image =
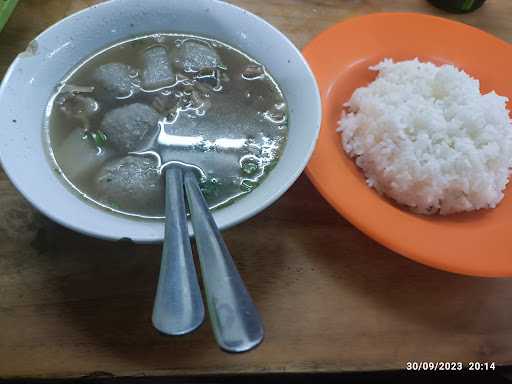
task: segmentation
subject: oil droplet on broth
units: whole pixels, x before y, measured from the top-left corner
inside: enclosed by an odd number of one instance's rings
[[[242,74],[242,79],[250,81],[257,80],[265,78],[265,71],[264,67],[260,65],[250,64],[245,67],[245,68]]]
[[[241,158],[240,162],[240,166],[243,174],[250,175],[254,175],[259,171],[261,162],[257,157],[249,155],[246,155]]]
[[[281,125],[285,123],[286,121],[286,113],[283,111],[277,110],[273,110],[271,111],[267,111],[263,113],[264,118],[273,123]]]
[[[250,192],[251,191],[258,186],[258,183],[250,179],[243,179],[240,187],[242,191],[246,192]]]
[[[219,181],[214,177],[211,176],[206,178],[206,179],[201,181],[200,186],[201,191],[202,191],[205,196],[205,198],[211,197],[217,190],[219,186]]]

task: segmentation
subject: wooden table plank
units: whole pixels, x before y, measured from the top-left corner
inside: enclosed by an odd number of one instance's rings
[[[50,222],[32,210],[2,174],[0,184],[0,377],[78,377],[100,371],[119,376],[136,375],[175,375],[229,373],[360,371],[404,368],[405,361],[495,361],[500,364],[512,364],[512,280],[463,277],[433,270],[409,261],[381,247],[360,233],[336,213],[320,196],[304,176],[274,205],[253,219],[225,232],[226,239],[265,321],[267,339],[257,350],[240,356],[221,353],[214,344],[208,323],[193,335],[177,338],[162,337],[151,327],[150,316],[158,269],[160,248],[100,241],[77,234]],[[446,15],[421,0],[238,0],[234,2],[264,17],[286,33],[300,47],[323,29],[346,17],[380,11],[415,11]],[[66,15],[96,2],[65,0],[23,0],[0,37],[0,74],[37,33]],[[451,16],[512,41],[512,1],[490,0],[480,11],[464,16]]]

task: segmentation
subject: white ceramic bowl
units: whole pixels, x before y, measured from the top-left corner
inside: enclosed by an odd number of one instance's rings
[[[303,170],[313,150],[319,130],[321,113],[319,93],[314,77],[302,55],[282,33],[260,18],[238,7],[216,0],[111,0],[89,8],[65,18],[42,33],[14,61],[3,80],[0,90],[0,158],[4,169],[18,190],[38,209],[52,219],[74,230],[96,237],[115,240],[128,237],[136,242],[150,242],[161,241],[163,237],[163,222],[158,220],[141,220],[109,212],[77,196],[59,179],[47,154],[43,138],[43,124],[46,106],[58,82],[77,65],[102,48],[134,36],[162,32],[190,33],[215,38],[244,51],[264,64],[279,83],[289,104],[290,116],[289,139],[283,155],[276,167],[258,188],[232,205],[214,212],[215,220],[221,229],[234,225],[253,216],[279,198],[292,184]]]

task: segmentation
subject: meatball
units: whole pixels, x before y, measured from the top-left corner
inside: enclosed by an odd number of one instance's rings
[[[185,41],[179,48],[176,56],[178,59],[177,65],[184,69],[187,72],[197,72],[203,69],[210,68],[216,68],[222,65],[221,60],[217,52],[206,44],[194,41]]]
[[[95,180],[97,192],[103,202],[115,208],[125,209],[129,211],[138,210],[150,211],[153,210],[157,211],[157,207],[161,207],[163,203],[163,184],[157,168],[157,163],[155,159],[138,156],[125,156],[127,157],[118,158],[111,160],[103,165],[100,169]]]
[[[114,109],[105,114],[101,123],[101,129],[107,136],[110,145],[119,151],[125,153],[137,150],[143,142],[145,138],[150,137],[157,131],[160,115],[152,108],[144,104],[139,103],[136,103]]]
[[[123,98],[137,93],[141,90],[135,83],[139,81],[136,77],[132,77],[138,72],[130,66],[122,63],[108,63],[100,66],[93,75],[93,80],[97,82],[107,96],[111,98]]]

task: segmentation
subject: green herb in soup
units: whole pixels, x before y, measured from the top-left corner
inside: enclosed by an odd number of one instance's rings
[[[288,113],[286,102],[277,84],[264,66],[240,51],[221,42],[196,36],[173,34],[155,34],[119,43],[94,55],[71,72],[58,87],[49,104],[46,122],[50,153],[67,182],[83,196],[114,211],[135,216],[159,218],[163,216],[164,191],[161,163],[176,161],[200,168],[202,190],[211,208],[223,206],[250,192],[260,184],[279,160],[287,141]],[[153,144],[165,133],[165,153],[155,152]]]

